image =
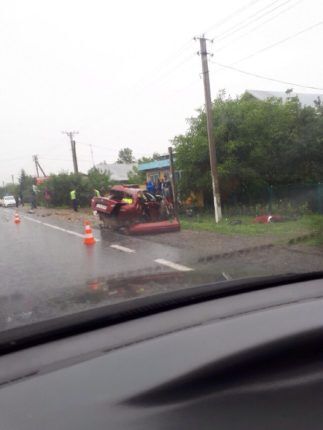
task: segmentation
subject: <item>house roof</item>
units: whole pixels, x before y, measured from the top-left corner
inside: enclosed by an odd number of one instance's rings
[[[102,173],[106,173],[110,175],[110,179],[116,181],[128,181],[128,173],[132,171],[133,167],[138,165],[135,163],[127,164],[123,164],[113,163],[109,164],[105,162],[104,162],[97,164],[95,167]]]
[[[260,100],[265,100],[272,97],[281,98],[285,102],[288,98],[297,96],[302,106],[310,106],[314,107],[314,102],[319,96],[323,103],[323,94],[313,93],[300,93],[292,91],[289,95],[284,92],[274,91],[252,90],[246,90],[246,92],[252,95],[256,98]]]
[[[146,171],[159,169],[167,167],[171,166],[170,165],[170,160],[168,159],[162,159],[160,160],[154,160],[150,162],[144,163],[140,163],[138,166],[138,170],[141,171]]]

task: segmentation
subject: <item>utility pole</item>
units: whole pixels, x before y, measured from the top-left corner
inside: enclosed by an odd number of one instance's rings
[[[200,52],[198,53],[201,57],[202,64],[203,80],[204,86],[205,104],[207,120],[207,127],[209,150],[213,195],[214,204],[215,220],[217,224],[222,218],[221,203],[220,192],[216,157],[216,153],[215,140],[213,130],[213,126],[212,105],[211,96],[209,75],[208,64],[208,54],[206,44],[207,39],[203,36],[194,39],[198,39],[200,42]]]
[[[12,184],[14,184],[14,175],[13,174],[11,175],[12,179]]]
[[[37,155],[33,155],[33,160],[35,164],[36,171],[37,177],[39,177],[38,162],[38,160]]]
[[[37,177],[41,176],[39,174],[39,170],[41,171],[44,177],[46,177],[46,175],[40,164],[38,159],[38,155],[33,155],[33,160],[35,164],[37,176]]]
[[[171,181],[173,196],[174,208],[175,216],[178,217],[178,209],[177,194],[177,190],[175,176],[174,164],[173,157],[172,147],[169,147],[168,150],[169,154],[170,166],[171,177]]]
[[[74,137],[75,134],[78,134],[78,131],[73,131],[67,132],[69,131],[63,131],[62,133],[67,135],[69,137],[71,145],[72,156],[73,160],[74,173],[77,174],[78,174],[78,168],[76,150],[76,143]]]

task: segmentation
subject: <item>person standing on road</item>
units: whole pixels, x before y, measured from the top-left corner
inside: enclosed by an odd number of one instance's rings
[[[19,202],[23,207],[24,205],[23,195],[22,192],[20,192],[19,197]]]
[[[94,192],[94,196],[97,197],[101,197],[99,190],[95,189],[93,190]]]
[[[76,213],[78,210],[78,203],[76,195],[76,191],[74,188],[71,192],[70,190],[70,197],[72,204],[73,209]]]
[[[36,184],[34,184],[32,185],[31,198],[31,209],[36,209],[37,207],[37,188]]]

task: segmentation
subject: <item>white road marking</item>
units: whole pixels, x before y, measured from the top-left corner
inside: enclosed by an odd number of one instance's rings
[[[58,226],[40,221],[33,218],[32,217],[24,216],[23,218],[36,223],[41,224],[47,227],[61,231],[69,234],[74,235],[78,237],[84,238],[85,236],[85,235],[74,231],[63,228]],[[94,239],[98,242],[101,240],[96,238]]]
[[[154,261],[158,263],[169,267],[179,271],[192,271],[195,270],[189,267],[172,262],[164,259],[155,259]]]
[[[224,272],[222,272],[222,276],[227,280],[232,280],[232,278],[228,273]]]
[[[110,245],[110,247],[127,253],[135,253],[136,251],[132,249],[115,244],[111,244],[113,245]]]

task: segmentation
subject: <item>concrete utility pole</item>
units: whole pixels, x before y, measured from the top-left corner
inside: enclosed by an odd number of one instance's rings
[[[201,57],[202,64],[203,80],[204,86],[205,104],[207,119],[207,127],[209,150],[210,163],[212,180],[212,184],[214,205],[215,218],[216,224],[220,221],[222,217],[221,204],[220,192],[217,168],[216,154],[215,141],[213,130],[213,126],[212,105],[211,96],[209,75],[208,64],[208,60],[207,58],[208,54],[206,46],[206,39],[203,34],[203,37],[194,38],[200,40],[200,52],[198,53]]]
[[[177,193],[177,189],[175,177],[175,173],[173,157],[172,147],[169,147],[168,150],[169,154],[170,166],[171,177],[171,181],[173,196],[174,208],[175,216],[178,217],[178,210]]]
[[[69,137],[71,145],[71,148],[73,160],[74,173],[77,174],[78,174],[78,168],[76,150],[76,143],[74,139],[74,135],[79,133],[77,132],[79,131],[73,131],[67,132],[69,131],[63,131],[62,133],[67,135]]]
[[[39,173],[37,161],[37,155],[33,155],[33,160],[35,164],[36,171],[37,177],[39,177]]]
[[[46,175],[39,162],[38,157],[37,155],[33,155],[33,160],[35,164],[36,169],[37,177],[39,177],[39,168],[45,178]]]

